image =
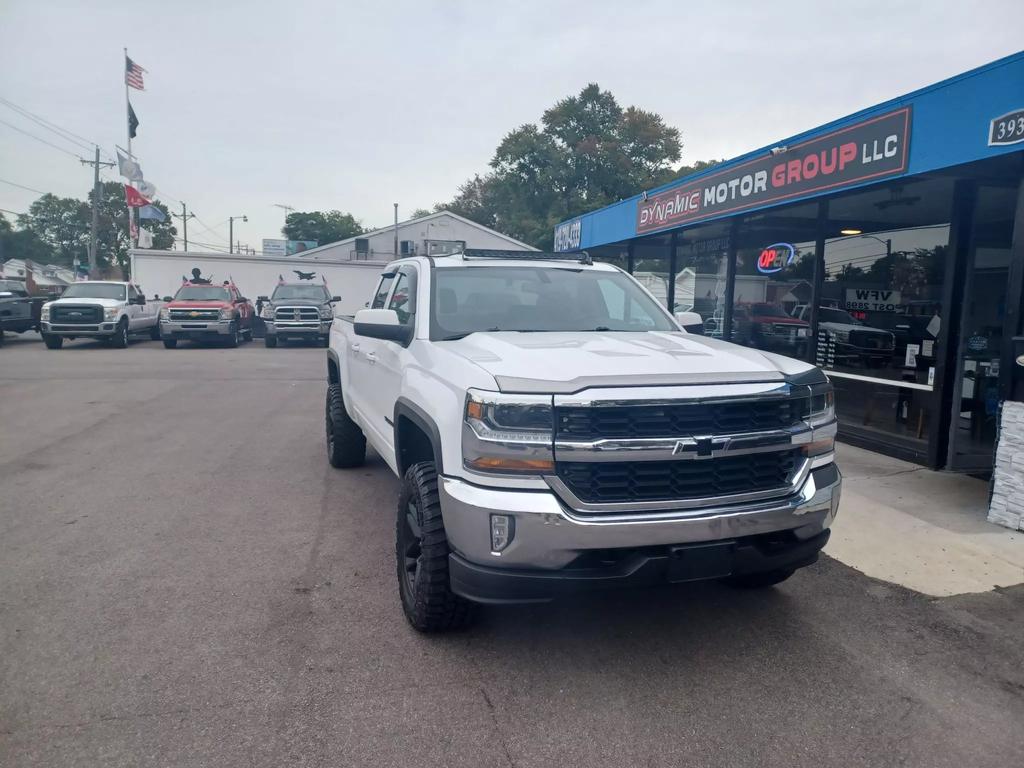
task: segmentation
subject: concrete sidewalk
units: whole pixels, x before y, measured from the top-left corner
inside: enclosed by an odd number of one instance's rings
[[[986,521],[989,483],[963,475],[934,471],[840,443],[836,457],[844,476],[843,497],[826,554],[872,577],[895,583],[928,595],[941,596],[982,592],[1024,583],[1024,535]]]

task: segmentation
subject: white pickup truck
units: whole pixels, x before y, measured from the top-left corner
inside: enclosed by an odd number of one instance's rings
[[[469,623],[475,603],[537,602],[598,588],[716,579],[741,587],[770,587],[817,559],[838,509],[842,478],[834,462],[835,418],[832,387],[819,369],[794,359],[690,334],[631,276],[612,266],[556,254],[468,251],[456,256],[400,259],[387,267],[367,309],[333,322],[327,361],[326,438],[330,464],[351,468],[364,462],[367,440],[402,481],[396,516],[396,566],[402,605],[409,622],[420,631],[441,631]]]
[[[158,315],[163,302],[157,299],[147,300],[139,287],[130,282],[96,281],[75,282],[67,288],[59,299],[46,303],[41,310],[40,326],[43,339],[48,349],[61,349],[64,340],[85,337],[101,338],[117,348],[125,348],[131,335],[145,335],[153,339],[159,339]]]

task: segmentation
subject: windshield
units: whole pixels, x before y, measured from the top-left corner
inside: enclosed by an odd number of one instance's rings
[[[26,288],[25,283],[11,280],[0,280],[0,292],[8,292],[20,294],[26,293]]]
[[[678,329],[655,302],[628,276],[620,272],[571,268],[515,267],[487,267],[440,268],[433,272],[432,297],[431,338],[438,340],[461,337],[477,331],[522,331],[526,332],[565,331],[674,331]]]
[[[294,300],[298,299],[324,302],[328,301],[330,297],[325,288],[320,285],[279,285],[274,291],[271,297],[271,301]]]
[[[843,310],[821,307],[819,310],[819,321],[824,322],[839,323],[843,324],[860,325],[860,322]]]
[[[108,283],[74,283],[66,288],[60,298],[95,298],[125,300],[126,294],[126,289],[124,285]]]
[[[194,300],[217,301],[230,301],[230,292],[225,288],[217,286],[193,285],[185,285],[180,288],[175,296],[175,300]]]
[[[789,316],[784,312],[782,308],[776,305],[760,303],[751,305],[751,314],[758,316],[788,318]]]

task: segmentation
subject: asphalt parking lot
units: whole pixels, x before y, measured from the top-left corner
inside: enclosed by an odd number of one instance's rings
[[[587,598],[554,605],[484,610],[479,626],[451,636],[421,637],[405,624],[396,593],[392,529],[398,483],[375,455],[360,470],[331,470],[323,450],[324,349],[311,348],[166,349],[148,340],[118,351],[86,340],[49,352],[36,337],[7,337],[0,360],[0,766],[685,766],[1024,766],[1024,588],[935,600],[871,579],[827,558],[772,591],[744,594],[713,584]]]

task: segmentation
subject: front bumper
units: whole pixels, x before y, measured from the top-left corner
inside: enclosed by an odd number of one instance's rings
[[[113,320],[100,323],[84,324],[53,323],[48,321],[40,321],[40,327],[42,333],[54,336],[71,337],[97,337],[113,335],[118,320]]]
[[[208,321],[167,321],[163,320],[159,321],[161,337],[165,339],[182,339],[199,340],[209,338],[231,336],[235,331],[235,319],[230,320]]]
[[[271,337],[286,338],[301,338],[324,337],[329,335],[332,321],[309,322],[295,321],[276,321],[264,319],[266,335]]]
[[[833,463],[811,471],[797,493],[781,499],[713,508],[623,516],[580,515],[567,508],[553,492],[509,490],[476,486],[454,477],[441,477],[438,487],[447,537],[453,552],[449,560],[453,591],[478,602],[514,602],[548,600],[565,591],[708,578],[807,565],[814,562],[836,514],[841,493],[841,474]],[[514,518],[512,542],[501,553],[490,551],[490,514],[509,515]],[[705,559],[700,544],[721,546],[703,571],[700,565]],[[680,556],[698,565],[680,570],[670,562]],[[682,571],[687,578],[671,578]],[[599,560],[604,567],[592,567]]]

